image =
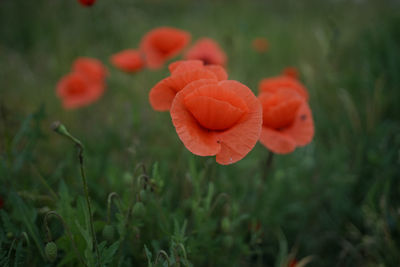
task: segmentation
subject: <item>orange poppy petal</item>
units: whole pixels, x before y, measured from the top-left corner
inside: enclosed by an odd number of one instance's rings
[[[308,104],[304,103],[299,108],[293,124],[289,127],[283,130],[282,132],[289,136],[296,142],[297,146],[304,146],[311,142],[314,135],[314,124],[312,115],[311,110]]]
[[[170,76],[168,80],[168,85],[172,88],[177,92],[181,90],[187,85],[192,82],[196,80],[205,79],[216,79],[216,77],[214,73],[203,68],[199,68],[184,72],[179,72],[175,75]]]
[[[277,77],[269,78],[261,80],[259,84],[259,93],[266,92],[276,93],[278,90],[285,89],[293,90],[300,94],[302,96],[307,100],[309,99],[308,93],[304,86],[297,80],[287,76],[279,76]]]
[[[132,49],[127,49],[115,54],[111,56],[110,60],[113,65],[118,68],[124,71],[129,72],[134,72],[138,71],[142,69],[144,65],[144,61],[140,52],[136,50]]]
[[[204,67],[208,70],[213,72],[217,77],[217,78],[219,81],[226,80],[228,79],[228,75],[226,71],[222,66],[218,65],[207,65]]]
[[[106,67],[102,64],[102,62],[94,58],[83,57],[79,57],[81,58],[76,59],[73,64],[72,69],[73,72],[78,72],[84,75],[89,79],[90,79],[95,82],[100,82],[104,80],[107,75],[107,71]]]
[[[149,100],[151,105],[154,110],[161,111],[166,111],[170,109],[173,100],[176,94],[176,91],[171,88],[168,84],[168,79],[170,78],[166,78],[155,85],[150,91],[149,96]]]
[[[251,151],[259,139],[262,125],[262,108],[260,103],[256,97],[248,87],[236,81],[227,80],[225,81],[220,81],[218,85],[230,90],[242,98],[248,108],[248,113],[241,118],[232,128],[217,134],[217,138],[221,145],[221,151],[216,156],[216,161],[221,164],[225,165],[234,163],[241,159]]]
[[[169,64],[168,68],[171,74],[173,74],[179,72],[184,72],[192,70],[197,68],[201,68],[204,66],[202,61],[200,60],[179,60]]]
[[[185,31],[170,27],[159,27],[148,32],[142,39],[140,45],[140,49],[145,55],[145,59],[147,67],[151,69],[155,69],[159,68],[163,65],[165,61],[175,56],[189,43],[190,39],[190,34]]]
[[[170,109],[171,105],[176,93],[183,89],[187,85],[192,82],[196,80],[205,79],[215,79],[216,81],[216,76],[212,72],[208,71],[203,68],[195,69],[194,70],[176,74],[166,78],[161,81],[154,86],[151,90],[149,95],[149,99],[150,103],[154,110],[161,111],[166,111]]]
[[[184,97],[192,91],[202,86],[212,84],[217,84],[217,81],[213,79],[211,80],[202,79],[202,80],[193,81],[177,94],[172,104],[170,112],[173,123],[180,139],[184,144],[186,148],[194,154],[201,156],[211,156],[216,154],[221,150],[221,145],[217,142],[216,135],[208,130],[200,126],[196,120],[184,105]]]
[[[293,67],[285,67],[287,68],[283,69],[282,74],[292,78],[294,79],[298,79],[299,77],[299,70],[298,72],[297,68]]]
[[[211,130],[224,130],[233,126],[244,114],[248,112],[248,109],[245,102],[238,96],[230,90],[220,86],[214,84],[210,85],[206,85],[196,89],[186,95],[184,99],[184,103],[187,108],[202,126]]]
[[[258,37],[258,38],[253,39],[252,44],[253,49],[257,52],[262,53],[266,52],[268,49],[269,44],[267,39],[262,37]]]
[[[305,100],[296,92],[289,90],[285,90],[283,89],[273,94],[271,93],[261,93],[258,97],[263,107],[263,125],[274,129],[283,128],[289,125],[293,122],[298,110],[300,106]]]
[[[95,101],[103,94],[105,86],[104,83],[93,82],[81,73],[74,72],[64,76],[57,85],[56,92],[58,97],[61,98],[64,108],[69,109],[77,108],[83,106],[87,105]]]
[[[260,142],[271,151],[277,154],[286,154],[290,153],[294,151],[296,147],[296,142],[288,135],[276,130],[266,127],[263,126],[261,132],[260,138]]]
[[[73,109],[81,107],[86,106],[95,101],[102,95],[104,91],[104,87],[100,84],[92,84],[87,88],[88,92],[81,96],[78,96],[66,97],[62,99],[63,107],[66,109]]]
[[[210,38],[201,38],[189,49],[185,55],[185,59],[198,59],[203,61],[205,65],[210,64],[225,65],[226,61],[226,55],[217,42]]]

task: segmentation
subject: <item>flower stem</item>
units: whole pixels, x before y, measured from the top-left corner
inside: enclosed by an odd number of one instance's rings
[[[267,178],[269,171],[270,171],[274,156],[274,153],[271,151],[269,151],[268,156],[267,155],[266,160],[263,167],[263,180],[265,181]]]
[[[76,138],[70,134],[64,125],[57,121],[52,124],[52,129],[56,132],[63,136],[67,137],[69,139],[74,142],[78,149],[78,157],[80,166],[80,170],[84,191],[86,200],[89,214],[90,228],[95,250],[97,255],[98,261],[99,266],[102,266],[101,261],[100,253],[99,252],[97,240],[94,228],[92,210],[90,200],[88,187],[85,173],[84,168],[84,158],[83,156],[84,148],[81,142]]]
[[[97,255],[99,266],[101,266],[101,260],[100,253],[99,253],[97,240],[94,228],[93,219],[93,214],[92,212],[90,200],[88,187],[86,177],[84,170],[83,155],[83,148],[82,146],[78,146],[79,151],[78,158],[79,156],[80,169],[83,185],[87,204],[89,213],[90,224],[91,232],[93,239],[94,243],[94,247]]]

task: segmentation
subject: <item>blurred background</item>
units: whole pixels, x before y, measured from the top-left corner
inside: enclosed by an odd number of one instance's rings
[[[47,239],[43,222],[45,212],[54,209],[71,229],[78,250],[89,263],[92,256],[83,225],[87,222],[76,151],[71,143],[51,131],[50,124],[59,119],[85,146],[85,165],[94,212],[95,228],[100,242],[107,239],[102,252],[110,258],[102,260],[112,266],[144,266],[154,264],[159,251],[166,251],[171,265],[196,266],[354,266],[397,266],[400,262],[400,107],[400,1],[365,0],[281,1],[98,0],[92,7],[84,8],[75,0],[2,0],[0,4],[0,183],[0,265],[59,266],[77,266],[79,262],[68,235],[59,221],[51,219],[51,232],[59,250],[56,262],[48,263],[44,250]],[[138,47],[141,37],[150,30],[160,26],[176,27],[192,33],[192,42],[201,37],[210,37],[216,40],[227,54],[229,78],[240,81],[257,93],[258,82],[263,78],[279,75],[286,66],[295,66],[299,71],[301,80],[308,89],[316,130],[313,142],[289,155],[275,156],[266,180],[261,176],[268,150],[259,144],[242,160],[230,166],[217,165],[214,158],[195,157],[180,143],[168,113],[153,112],[148,101],[149,90],[160,80],[168,75],[167,65],[158,71],[145,70],[132,75],[117,70],[109,62],[109,57],[120,50]],[[55,93],[56,84],[62,76],[69,72],[73,61],[80,56],[99,58],[108,68],[107,89],[102,98],[91,105],[77,110],[64,110]],[[144,211],[126,219],[126,214],[142,189],[138,177],[143,171],[156,189],[144,188],[149,199],[144,201]],[[111,221],[116,233],[112,238],[105,238],[101,231],[107,223],[107,197],[113,191],[120,197],[110,205]],[[268,39],[268,50],[264,53],[255,52],[251,42],[259,36]],[[167,266],[166,257],[162,255],[155,266]]]

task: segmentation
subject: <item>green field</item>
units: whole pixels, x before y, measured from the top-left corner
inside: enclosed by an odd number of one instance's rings
[[[0,5],[0,196],[5,204],[0,210],[0,266],[99,266],[97,254],[94,248],[76,148],[71,142],[51,130],[50,124],[58,119],[85,145],[84,160],[101,263],[108,266],[283,266],[291,264],[314,266],[400,266],[400,2],[392,0],[315,1],[281,1],[99,0],[91,8],[84,8],[74,0],[2,0]],[[229,78],[243,82],[256,93],[260,79],[278,75],[285,66],[295,66],[300,72],[300,78],[308,90],[315,123],[315,136],[312,143],[287,155],[275,155],[266,178],[262,178],[269,151],[259,143],[242,161],[226,166],[218,165],[213,157],[198,157],[189,152],[178,138],[169,114],[153,111],[148,101],[149,90],[169,73],[166,64],[160,71],[144,70],[132,76],[115,69],[108,60],[112,54],[127,48],[136,48],[145,33],[158,26],[170,26],[190,31],[193,41],[203,36],[215,38],[227,54]],[[80,56],[99,58],[108,68],[107,89],[102,98],[92,105],[76,110],[64,110],[54,91],[58,80],[69,71],[73,61]],[[252,49],[251,40],[260,36],[268,39],[269,51],[261,55]],[[51,240],[58,246],[58,255],[52,263],[47,259],[44,247]],[[46,232],[45,214],[51,236]],[[52,216],[54,210],[60,217]]]

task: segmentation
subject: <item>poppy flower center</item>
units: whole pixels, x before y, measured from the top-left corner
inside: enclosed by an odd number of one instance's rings
[[[230,128],[234,125],[246,114],[247,114],[249,109],[243,99],[230,90],[217,85],[207,85],[199,88],[187,95],[184,99],[184,105],[189,111],[200,125],[205,128],[211,130],[225,130]]]
[[[199,59],[202,60],[204,65],[208,65],[213,64],[213,60],[207,55],[202,55],[204,56],[200,56]]]
[[[289,126],[293,123],[298,110],[303,101],[301,97],[297,93],[290,91],[283,90],[274,94],[268,93],[264,93],[260,95],[260,100],[262,104],[263,110],[263,124],[264,126],[279,130],[285,128]]]

